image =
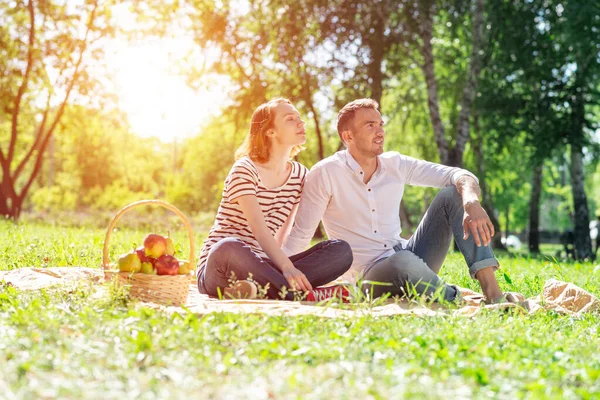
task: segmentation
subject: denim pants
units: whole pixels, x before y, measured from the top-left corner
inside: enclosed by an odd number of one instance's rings
[[[475,243],[472,232],[467,240],[463,240],[463,222],[464,210],[461,198],[455,186],[450,186],[443,189],[437,194],[418,227],[416,231],[410,239],[405,249],[395,246],[396,254],[383,259],[379,260],[365,270],[362,276],[363,281],[382,282],[382,285],[364,283],[361,288],[363,292],[372,293],[375,298],[387,293],[392,295],[409,296],[415,292],[419,296],[424,295],[430,298],[436,291],[441,291],[445,300],[454,301],[459,293],[455,286],[444,283],[438,275],[453,239],[453,237],[466,261],[471,277],[475,278],[475,274],[480,270],[490,267],[498,268],[499,264],[493,253],[490,245],[478,247]]]
[[[252,274],[252,279],[262,287],[269,285],[266,295],[271,299],[282,299],[281,294],[284,287],[289,288],[289,284],[282,273],[270,259],[260,257],[251,251],[249,246],[237,238],[227,238],[221,240],[211,248],[205,266],[198,274],[198,287],[200,292],[214,297],[218,296],[218,289],[222,293],[224,288],[230,285],[230,281],[233,274],[237,280],[245,280]],[[350,267],[353,261],[352,252],[347,242],[339,240],[327,240],[319,243],[306,251],[289,257],[295,267],[303,273],[314,288],[331,282],[346,272]],[[293,293],[288,292],[283,299],[290,300],[294,299]]]

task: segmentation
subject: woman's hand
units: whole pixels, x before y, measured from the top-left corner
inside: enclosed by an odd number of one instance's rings
[[[288,282],[290,286],[291,290],[300,290],[306,292],[312,290],[312,286],[306,277],[301,271],[294,267],[291,262],[281,269],[284,276]]]

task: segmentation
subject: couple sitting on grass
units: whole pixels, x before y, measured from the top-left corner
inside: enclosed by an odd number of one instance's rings
[[[266,298],[292,300],[299,298],[316,301],[336,296],[348,301],[348,288],[343,285],[322,287],[340,277],[350,285],[362,281],[360,291],[374,297],[390,296],[441,298],[449,302],[459,302],[461,298],[457,287],[443,282],[438,275],[453,238],[464,256],[471,276],[479,282],[488,303],[503,301],[503,296],[494,275],[499,265],[489,245],[495,229],[479,201],[480,192],[476,176],[465,170],[419,160],[394,152],[383,152],[385,133],[377,101],[361,98],[344,106],[338,114],[337,125],[338,134],[347,148],[319,162],[310,170],[292,159],[306,142],[305,123],[289,100],[276,98],[258,107],[253,114],[248,134],[236,155],[237,159],[225,181],[221,200],[214,224],[202,249],[198,266],[198,286],[201,293],[217,297],[254,297],[257,286],[263,288]],[[442,188],[433,201],[410,240],[401,239],[400,204],[406,184]],[[306,250],[321,220],[329,239]]]

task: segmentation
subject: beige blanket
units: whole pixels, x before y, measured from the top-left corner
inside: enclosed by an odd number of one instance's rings
[[[408,301],[390,301],[386,304],[373,307],[363,303],[355,304],[319,303],[261,300],[216,300],[200,294],[194,284],[190,285],[186,308],[197,314],[205,314],[213,312],[262,313],[273,315],[315,315],[327,317],[353,316],[369,314],[373,316],[408,315],[426,316],[447,315],[473,316],[485,310],[500,310],[513,309],[518,312],[529,313],[550,310],[563,314],[578,315],[589,312],[600,312],[600,301],[590,293],[573,284],[552,279],[547,281],[540,295],[527,299],[516,293],[510,293],[508,297],[511,303],[492,305],[483,305],[483,296],[467,289],[460,289],[465,301],[460,308],[446,308],[436,304],[427,305]],[[53,268],[24,268],[8,271],[0,271],[0,281],[22,290],[36,290],[55,285],[62,285],[83,280],[91,281],[98,284],[99,290],[103,290],[103,274],[100,269],[73,267],[55,267]],[[150,303],[140,303],[144,306],[164,309],[170,312],[183,311],[181,307],[164,306]]]

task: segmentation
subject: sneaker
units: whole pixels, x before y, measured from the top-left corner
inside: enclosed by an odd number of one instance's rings
[[[330,299],[341,299],[345,303],[350,303],[350,295],[349,291],[347,287],[342,285],[334,285],[336,286],[319,287],[312,290],[307,293],[305,300],[308,301],[317,302]]]
[[[458,286],[454,285],[448,285],[455,289],[456,293],[455,297],[451,300],[450,301],[450,302],[455,304],[456,305],[460,305],[458,306],[464,305],[465,302],[462,296],[462,294]]]
[[[223,299],[251,299],[256,298],[257,294],[257,289],[256,285],[252,282],[247,280],[240,280],[227,287],[223,289]]]

